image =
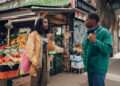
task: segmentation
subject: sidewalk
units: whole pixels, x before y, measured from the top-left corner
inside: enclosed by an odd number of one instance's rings
[[[120,59],[120,52],[116,54],[110,59]]]
[[[109,71],[107,75],[107,86],[120,86],[120,53],[116,53],[118,54],[115,54],[113,58],[111,58],[110,64]]]
[[[88,86],[87,83],[87,78],[85,72],[84,74],[80,74],[66,73],[61,73],[63,74],[59,74],[55,76],[51,77],[50,81],[48,85],[49,86]],[[120,66],[119,68],[120,64],[120,53],[117,54],[113,56],[115,57],[111,58],[110,62],[110,66],[109,71],[106,78],[106,86],[120,86]]]
[[[85,75],[86,74],[79,74],[67,73],[64,73],[51,77],[49,84],[46,86],[87,86],[87,79]]]

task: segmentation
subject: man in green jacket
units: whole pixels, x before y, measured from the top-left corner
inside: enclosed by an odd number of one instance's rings
[[[83,46],[83,56],[85,67],[86,72],[87,70],[88,78],[89,86],[105,86],[105,79],[108,68],[109,62],[109,58],[112,51],[112,36],[110,32],[109,33],[108,29],[99,25],[99,16],[97,14],[93,13],[91,14],[89,14],[85,24],[88,29],[82,44]]]

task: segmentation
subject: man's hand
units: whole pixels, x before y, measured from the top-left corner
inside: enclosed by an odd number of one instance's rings
[[[90,33],[88,36],[88,40],[92,42],[96,42],[96,34],[94,33]]]

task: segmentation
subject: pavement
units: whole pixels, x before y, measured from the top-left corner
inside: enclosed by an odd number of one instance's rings
[[[51,77],[50,81],[48,85],[49,86],[86,86],[87,82],[86,83],[87,79],[88,78],[84,75],[86,74],[80,74],[66,73],[61,73],[63,74],[59,74],[55,76]]]
[[[87,77],[86,73],[81,74],[71,73],[62,73],[51,77],[49,82],[47,86],[88,86],[87,81]],[[120,66],[119,68],[120,64],[120,53],[117,53],[112,59],[111,57],[109,71],[106,78],[106,86],[120,86]]]

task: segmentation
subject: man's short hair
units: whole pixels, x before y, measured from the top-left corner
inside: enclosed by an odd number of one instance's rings
[[[88,19],[93,19],[97,21],[95,22],[99,22],[100,18],[99,17],[96,13],[91,13],[88,15]]]

